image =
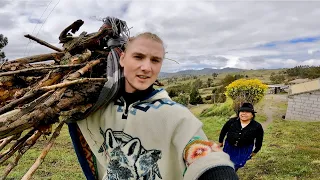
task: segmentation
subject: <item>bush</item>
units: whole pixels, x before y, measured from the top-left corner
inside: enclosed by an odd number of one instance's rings
[[[212,99],[212,95],[207,95],[205,98],[205,100],[211,100]]]
[[[226,100],[226,95],[223,93],[215,93],[211,96],[213,96],[212,99],[212,103],[224,103]]]
[[[286,77],[282,74],[278,74],[272,73],[270,76],[270,81],[275,84],[279,84],[284,82],[285,78]]]
[[[192,88],[192,90],[190,94],[190,99],[189,103],[193,105],[199,104],[203,104],[203,102],[202,97],[201,97],[199,92],[197,88]]]
[[[185,106],[187,106],[189,103],[189,96],[186,94],[179,94],[179,96],[172,98],[172,100]]]
[[[236,113],[237,112],[238,112],[239,107],[241,106],[243,102],[248,102],[253,104],[253,105],[257,103],[263,98],[268,87],[259,80],[257,79],[240,79],[233,82],[226,87],[226,91],[225,94],[233,100],[233,107]]]
[[[201,117],[220,116],[228,118],[229,117],[234,114],[234,112],[232,106],[232,101],[233,100],[229,99],[224,103],[220,104],[215,104],[211,107],[207,109],[200,114]]]

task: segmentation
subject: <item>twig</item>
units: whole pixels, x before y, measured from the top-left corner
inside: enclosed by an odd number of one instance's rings
[[[22,180],[27,180],[31,179],[32,176],[44,160],[47,154],[53,145],[55,140],[59,135],[62,128],[65,122],[63,121],[61,121],[57,128],[55,130],[48,143],[44,149],[42,151],[40,155],[32,166],[28,171],[22,178]]]
[[[50,90],[54,90],[54,89],[66,87],[72,85],[86,83],[91,82],[95,82],[99,81],[104,82],[108,80],[105,78],[81,78],[83,79],[79,79],[75,80],[62,83],[56,84],[55,85],[47,86],[40,88],[40,90],[46,91]]]
[[[4,105],[1,109],[0,107],[0,114],[2,114],[9,111],[10,110],[15,106],[35,96],[36,95],[40,94],[44,91],[40,91],[42,90],[40,89],[37,90],[28,92],[28,93],[23,96],[23,97],[13,101],[5,106]],[[33,107],[41,102],[50,95],[51,95],[53,91],[50,91],[42,95],[38,98],[31,102],[28,106],[29,109]],[[8,118],[7,122],[0,119],[0,127],[2,126],[4,122],[8,123],[13,122],[8,120],[12,118]],[[16,119],[17,119],[17,115],[13,118]],[[23,113],[24,113],[27,111],[25,110]],[[21,118],[21,115],[20,116]]]
[[[0,73],[0,77],[3,76],[11,75],[16,74],[24,73],[32,71],[36,71],[46,69],[50,69],[65,68],[69,68],[82,66],[85,64],[75,64],[71,65],[58,65],[52,66],[42,67],[30,68],[24,69],[13,71],[4,72]]]
[[[31,63],[44,61],[51,60],[55,60],[59,59],[64,56],[64,52],[56,52],[58,53],[53,53],[37,55],[21,58],[14,60],[6,62],[9,63],[26,63],[24,64]]]
[[[13,162],[9,163],[7,166],[3,175],[1,178],[1,179],[5,179],[11,171],[15,167],[17,166],[20,159],[25,153],[27,151],[33,146],[42,134],[42,132],[38,130],[28,139],[18,151],[18,153]]]
[[[10,136],[6,138],[3,139],[0,145],[0,151],[8,144],[15,138],[15,135],[11,135],[13,136]]]
[[[29,34],[23,36],[25,37],[35,41],[40,44],[52,49],[58,51],[58,52],[62,52],[64,50],[61,50],[61,49],[54,46],[48,43],[33,36]]]
[[[4,162],[14,154],[17,150],[21,148],[25,141],[34,134],[35,130],[36,129],[32,129],[32,130],[28,132],[25,136],[19,139],[9,150],[2,154],[0,154],[0,164],[2,164]]]

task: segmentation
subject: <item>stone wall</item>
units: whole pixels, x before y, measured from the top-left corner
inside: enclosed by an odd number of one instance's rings
[[[288,98],[288,105],[285,119],[295,120],[306,121],[315,120],[320,121],[320,90],[316,91],[310,92],[306,92],[301,94],[290,95]]]

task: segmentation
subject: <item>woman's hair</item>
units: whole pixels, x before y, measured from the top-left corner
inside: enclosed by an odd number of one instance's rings
[[[149,32],[143,32],[145,33],[141,33],[135,36],[129,38],[127,42],[125,44],[125,49],[127,49],[127,48],[130,44],[131,43],[136,39],[140,37],[145,37],[143,38],[151,39],[162,44],[162,45],[164,49],[164,44],[162,39],[157,35],[153,33]]]

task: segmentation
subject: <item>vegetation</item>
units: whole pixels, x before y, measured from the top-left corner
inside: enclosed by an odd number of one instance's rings
[[[279,84],[284,82],[286,78],[285,79],[285,75],[281,73],[277,74],[273,72],[274,73],[271,73],[270,77],[270,81],[274,84]]]
[[[236,112],[237,112],[243,102],[249,102],[253,104],[255,104],[259,102],[264,96],[267,89],[267,85],[263,84],[260,80],[256,79],[240,79],[233,82],[226,87],[226,95],[232,99],[233,101],[233,107],[235,111]]]
[[[1,50],[8,44],[8,40],[7,37],[4,37],[3,34],[0,34],[0,62],[4,61],[6,56],[5,57],[5,53]]]
[[[320,66],[295,66],[297,67],[287,69],[285,72],[289,77],[303,78],[307,78],[311,79],[318,78],[320,77]]]
[[[190,95],[190,99],[189,103],[193,105],[202,104],[203,104],[203,101],[201,96],[200,95],[198,88],[194,87],[193,87],[191,92]]]

